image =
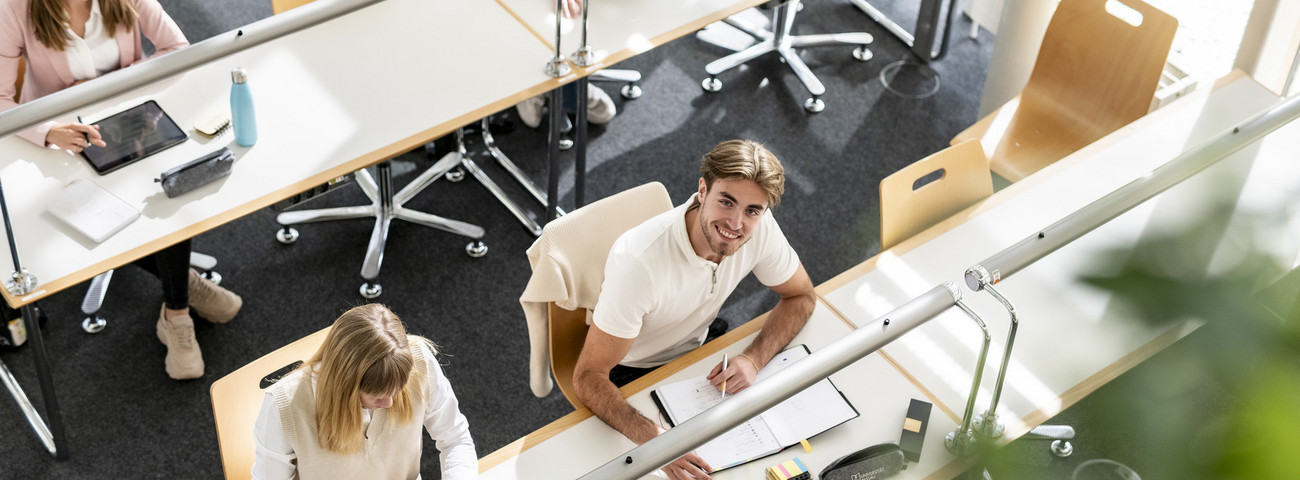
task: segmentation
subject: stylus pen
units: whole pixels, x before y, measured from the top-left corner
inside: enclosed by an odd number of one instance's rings
[[[722,363],[722,370],[724,374],[728,366],[728,357],[725,353]],[[726,391],[726,382],[725,377],[721,384],[721,396],[725,399]]]
[[[88,132],[83,131],[83,136],[87,143],[87,148],[91,145],[89,137]],[[79,114],[76,118],[78,123],[82,124],[86,124],[82,121],[82,118]]]

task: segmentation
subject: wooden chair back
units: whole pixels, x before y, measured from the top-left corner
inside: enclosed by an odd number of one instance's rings
[[[14,102],[19,102],[24,82],[25,72],[25,59],[20,57],[18,60],[17,76],[15,82],[15,92],[13,98]]]
[[[880,181],[881,229],[881,251],[888,249],[962,210],[990,196],[993,192],[992,179],[979,141],[971,140],[945,149],[915,162]]]
[[[264,392],[260,385],[263,378],[297,361],[306,361],[318,350],[330,328],[328,327],[276,350],[213,382],[210,391],[223,469],[227,480],[245,480],[250,479],[255,450],[253,434],[253,427],[263,402]]]
[[[548,306],[548,333],[551,356],[550,362],[553,378],[565,397],[577,410],[584,406],[579,400],[573,385],[573,375],[578,357],[586,338],[589,327],[586,320],[589,309],[566,310],[552,302]]]
[[[539,241],[547,244],[552,256],[568,260],[559,263],[569,266],[571,270],[563,273],[575,295],[590,296],[572,303],[581,306],[594,306],[603,279],[605,259],[617,238],[630,229],[659,214],[670,210],[673,206],[666,189],[659,182],[652,182],[605,198],[573,211],[546,226]],[[576,409],[582,408],[572,384],[573,373],[588,330],[587,319],[588,308],[568,310],[552,302],[548,306],[548,329],[551,373],[565,397]]]
[[[272,10],[273,14],[279,14],[297,7],[310,3],[315,0],[271,0]]]
[[[1117,11],[1140,14],[1140,23],[1133,25],[1120,18],[1124,13],[1113,14],[1107,10],[1107,0],[1062,0],[1050,21],[1028,82],[1017,99],[953,139],[953,145],[974,138],[983,138],[991,169],[1011,181],[1017,181],[1143,116],[1150,110],[1178,23],[1175,18],[1139,0],[1109,0],[1120,5]]]

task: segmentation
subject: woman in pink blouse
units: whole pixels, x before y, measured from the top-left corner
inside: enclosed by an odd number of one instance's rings
[[[141,33],[149,39],[161,55],[190,45],[181,31],[156,0],[0,0],[0,112],[143,60]],[[237,295],[204,279],[189,267],[190,240],[186,240],[141,259],[135,263],[161,278],[165,300],[157,324],[157,336],[167,348],[165,371],[174,379],[198,378],[204,374],[204,365],[194,333],[191,309],[206,320],[218,323],[230,322],[242,305],[242,299]],[[106,146],[96,128],[78,122],[70,123],[47,122],[17,134],[35,144],[77,153],[90,144]],[[22,90],[15,103],[20,58],[27,60]]]

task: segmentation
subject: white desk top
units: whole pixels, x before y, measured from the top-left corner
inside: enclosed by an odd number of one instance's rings
[[[1252,177],[1273,183],[1245,191],[1266,198],[1241,204],[1274,209],[1300,200],[1300,177],[1295,175],[1294,152],[1278,142],[1295,143],[1300,125],[1293,125],[1268,137],[1263,147],[1248,147],[1160,196],[1133,209],[999,283],[996,287],[1015,305],[1021,321],[998,411],[1012,439],[1061,411],[1102,384],[1190,332],[1195,323],[1155,327],[1136,321],[1125,306],[1075,280],[1081,274],[1098,271],[1100,252],[1125,247],[1198,218],[1215,185],[1240,185],[1224,179],[1239,177],[1234,171],[1249,169]],[[986,202],[868,262],[873,267],[853,270],[818,288],[828,302],[857,325],[862,325],[941,281],[960,282],[965,269],[1134,179],[1276,101],[1277,97],[1245,77],[1209,93],[1205,91],[1155,112],[996,195]],[[884,351],[954,411],[960,412],[966,402],[981,337],[972,321],[952,311],[888,345]],[[1010,322],[1007,312],[990,294],[966,291],[965,302],[984,317],[994,338],[977,402],[976,414],[988,409]]]
[[[910,399],[932,400],[880,356],[874,353],[830,377],[860,413],[859,417],[810,439],[814,452],[806,454],[798,445],[775,455],[716,473],[713,478],[721,480],[763,477],[765,468],[797,456],[818,470],[837,458],[870,445],[898,441]],[[542,430],[561,429],[559,433],[540,441],[517,442],[483,459],[480,479],[549,478],[577,478],[634,447],[633,443],[585,410],[566,417]],[[656,386],[706,374],[720,359],[722,353],[738,354],[758,333],[750,327],[747,335],[729,335],[661,368],[673,372],[629,396],[628,402],[650,418],[659,418],[649,393]],[[813,352],[840,338],[852,329],[820,300],[812,318],[791,344],[806,344]],[[935,469],[950,462],[953,457],[943,448],[943,436],[956,428],[956,423],[936,408],[932,413],[921,464]],[[923,469],[912,468],[908,478],[918,478]]]
[[[704,27],[742,10],[760,4],[764,0],[689,0],[666,3],[640,0],[602,0],[592,2],[588,7],[588,43],[601,61],[594,69],[621,61]],[[555,0],[497,0],[529,27],[554,56],[555,35]],[[561,22],[561,54],[567,58],[581,46],[581,19],[566,19]],[[539,68],[545,63],[540,61]]]
[[[189,141],[105,176],[97,176],[83,160],[60,151],[39,148],[17,137],[0,139],[0,168],[22,263],[41,281],[35,292],[20,299],[5,297],[13,306],[28,303],[334,178],[396,155],[556,85],[539,67],[551,56],[521,24],[495,2],[438,0],[388,0],[311,28],[206,64],[185,74],[76,112],[89,122],[153,98],[192,136]],[[86,177],[142,211],[142,217],[98,246],[44,211],[46,202],[68,182]],[[192,130],[193,121],[228,107],[231,68],[246,67],[258,114],[259,142],[251,148],[236,147],[231,133],[210,140]],[[164,170],[228,144],[239,158],[230,177],[174,199],[167,199],[153,179]],[[0,271],[12,271],[9,254],[0,259]]]

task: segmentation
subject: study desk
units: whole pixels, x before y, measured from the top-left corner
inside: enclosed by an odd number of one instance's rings
[[[59,151],[40,148],[14,136],[0,140],[0,176],[4,181],[21,261],[41,280],[35,292],[18,298],[6,292],[6,301],[15,306],[29,303],[336,177],[381,162],[556,85],[539,67],[549,55],[527,30],[494,2],[387,0],[345,16],[210,63],[179,76],[82,110],[80,114],[89,122],[154,98],[192,137],[187,142],[105,176],[96,176],[83,160]],[[69,181],[86,177],[142,211],[142,217],[101,244],[94,244],[43,211],[45,203]],[[230,133],[210,140],[189,127],[206,114],[227,109],[231,68],[246,67],[257,104],[260,141],[251,148],[236,146]],[[153,179],[166,169],[228,144],[239,158],[230,177],[172,200],[165,197]],[[7,254],[0,262],[0,269],[13,269]],[[208,41],[230,41],[233,31]],[[473,49],[454,47],[472,43]]]
[[[1021,320],[997,412],[1006,427],[1005,442],[1018,437],[1198,327],[1199,319],[1187,319],[1164,326],[1142,322],[1127,305],[1077,280],[1083,274],[1102,274],[1117,266],[1103,260],[1107,252],[1119,251],[1200,220],[1217,196],[1236,201],[1237,212],[1288,209],[1294,214],[1300,201],[1300,180],[1294,160],[1300,124],[1292,123],[1116,218],[995,285],[1013,304]],[[940,281],[960,282],[965,269],[1049,225],[1276,102],[1277,97],[1249,78],[1238,77],[1210,92],[1202,91],[1149,115],[994,195],[985,201],[818,287],[818,292],[846,318],[860,326]],[[881,350],[907,375],[928,388],[950,412],[960,415],[966,402],[982,337],[972,321],[945,315],[917,328]],[[994,338],[974,414],[988,409],[1010,322],[1007,310],[989,294],[965,292],[965,303],[983,316]]]
[[[1196,219],[1196,205],[1205,206],[1215,186],[1229,185],[1228,196],[1243,192],[1237,203],[1239,211],[1276,209],[1280,204],[1300,213],[1300,166],[1291,161],[1300,141],[1300,124],[1293,123],[1121,216],[997,285],[1016,305],[1022,321],[999,409],[1008,440],[1018,437],[1197,327],[1195,319],[1157,328],[1132,322],[1123,305],[1079,284],[1076,275],[1094,270],[1092,254],[1105,249],[1120,248]],[[833,318],[861,327],[940,282],[960,283],[965,269],[1166,162],[1206,138],[1274,103],[1278,98],[1248,78],[1235,77],[1212,92],[1202,91],[1165,107],[996,194],[989,199],[818,286],[819,301],[812,318],[793,343],[806,343],[815,351],[846,332]],[[952,478],[967,470],[971,459],[955,456],[944,447],[944,437],[960,425],[982,336],[971,319],[951,309],[871,355],[830,377],[860,411],[861,417],[813,438],[813,453],[792,447],[776,455],[717,473],[715,479],[761,478],[766,467],[798,455],[817,474],[834,458],[877,443],[898,441],[903,414],[911,397],[934,403],[920,462],[911,465],[899,478]],[[526,478],[541,471],[554,478],[576,478],[630,450],[635,445],[582,408],[481,459],[481,477],[489,479]],[[706,373],[724,353],[737,354],[759,330],[765,317],[761,317],[622,388],[630,404],[653,419],[658,416],[647,394],[655,386]],[[1008,326],[1006,310],[986,294],[965,292],[964,301],[984,318],[994,338],[974,414],[987,410]]]
[[[859,417],[810,439],[814,451],[807,453],[797,446],[768,457],[719,472],[712,477],[720,480],[763,478],[765,468],[797,456],[809,465],[824,466],[839,457],[870,445],[898,441],[911,398],[934,402],[927,394],[877,354],[872,354],[829,377],[860,413]],[[480,478],[487,480],[538,478],[577,478],[634,447],[633,443],[584,408],[565,416],[545,427],[480,459]],[[705,374],[719,362],[724,353],[735,356],[751,343],[766,319],[764,315],[737,328],[727,334],[623,387],[630,404],[652,420],[660,417],[648,393],[657,386]],[[791,344],[805,344],[814,352],[851,331],[850,325],[819,300],[813,314],[806,326]],[[950,456],[943,447],[943,435],[930,433],[926,439],[922,455],[940,465],[946,463]],[[935,411],[931,413],[929,432],[952,431],[957,425],[947,416]]]
[[[10,306],[23,306],[337,177],[391,158],[523,99],[557,87],[558,81],[544,75],[540,67],[550,55],[526,28],[495,2],[438,0],[386,0],[344,16],[210,62],[183,74],[76,111],[89,122],[154,98],[191,137],[187,142],[100,177],[81,159],[61,151],[41,148],[15,136],[0,139],[0,170],[21,263],[39,279],[35,290],[23,296],[2,293]],[[100,244],[95,244],[44,211],[46,203],[68,182],[87,178],[141,211],[141,217]],[[258,114],[259,142],[249,149],[236,146],[230,133],[211,140],[193,131],[192,122],[227,108],[232,68],[246,67]],[[230,177],[168,200],[153,179],[167,169],[228,144],[238,158]],[[234,30],[206,41],[239,42]],[[0,271],[13,271],[10,255],[0,255]],[[241,29],[250,32],[260,27],[256,22]],[[55,121],[72,121],[74,114]]]

